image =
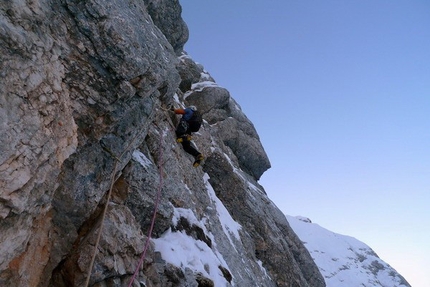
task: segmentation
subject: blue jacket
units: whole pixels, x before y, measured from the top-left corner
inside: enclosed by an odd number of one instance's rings
[[[184,108],[186,109],[176,109],[173,111],[177,114],[181,114],[183,115],[182,118],[183,119],[186,121],[190,120],[193,115],[194,111],[193,110],[189,108]]]

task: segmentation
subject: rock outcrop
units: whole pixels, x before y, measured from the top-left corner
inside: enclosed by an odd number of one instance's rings
[[[285,217],[267,197],[258,180],[270,164],[255,129],[226,89],[219,87],[207,71],[184,52],[183,47],[188,37],[188,30],[181,17],[181,8],[177,0],[94,0],[26,1],[13,0],[0,2],[0,286],[83,286],[89,277],[89,286],[127,286],[132,278],[145,245],[157,196],[161,193],[151,244],[132,286],[324,286],[324,280],[306,249],[289,226]],[[202,167],[192,168],[193,159],[175,142],[174,128],[178,118],[166,109],[173,105],[178,107],[190,104],[198,105],[206,122],[193,140],[207,159]]]

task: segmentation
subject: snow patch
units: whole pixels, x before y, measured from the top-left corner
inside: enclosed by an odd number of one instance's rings
[[[207,87],[219,87],[218,84],[212,81],[202,81],[204,82],[200,82],[192,84],[191,89],[195,91],[200,91]]]
[[[224,232],[229,239],[232,246],[236,246],[235,245],[232,240],[231,235],[232,233],[236,239],[240,241],[239,229],[240,230],[242,226],[233,219],[228,211],[223,204],[216,195],[214,190],[209,181],[210,177],[206,172],[203,177],[204,182],[206,186],[209,196],[214,203],[215,204],[219,219]]]
[[[181,104],[181,102],[177,93],[175,93],[173,97],[174,101],[179,104]]]
[[[210,74],[206,71],[205,71],[201,73],[200,78],[203,80],[210,80],[211,78]]]
[[[197,91],[202,91],[204,88],[209,87],[218,87],[220,86],[216,83],[210,80],[206,80],[208,81],[204,81],[192,84],[191,89],[191,90],[186,92],[184,95],[184,99],[185,99],[194,92]]]
[[[214,252],[204,241],[196,240],[189,236],[184,231],[178,232],[172,232],[170,228],[162,237],[153,240],[155,244],[155,250],[160,252],[164,260],[180,268],[184,271],[189,268],[195,272],[199,272],[214,282],[214,286],[227,286],[228,283],[218,266],[226,266],[223,258],[217,257],[222,255],[218,252]]]
[[[174,232],[170,229],[159,238],[153,240],[155,245],[155,250],[160,252],[164,260],[180,268],[185,272],[186,267],[197,273],[202,273],[205,277],[209,278],[214,282],[215,286],[227,286],[227,281],[219,268],[219,266],[229,269],[228,266],[221,253],[216,250],[216,244],[213,234],[208,231],[205,225],[206,219],[199,221],[191,209],[181,208],[174,208],[174,212],[172,220],[173,225],[177,225],[181,217],[186,219],[192,225],[200,227],[207,236],[209,236],[212,242],[212,248],[208,246],[205,242],[193,238],[187,235],[185,231],[176,231]]]
[[[136,161],[143,167],[146,169],[153,163],[141,152],[142,151],[136,150],[132,153],[132,158]]]
[[[174,212],[172,220],[173,225],[177,225],[181,217],[185,218],[190,224],[191,225],[195,225],[201,228],[205,233],[206,234],[208,233],[204,224],[201,224],[200,222],[196,217],[193,211],[189,209],[181,208],[174,208]]]
[[[178,58],[181,59],[183,62],[184,60],[185,59],[191,59],[192,60],[191,56],[187,55],[189,54],[182,53],[182,55]]]
[[[257,260],[257,263],[262,271],[264,275],[264,277],[271,278],[267,272],[267,271],[263,265],[262,261],[261,260]]]

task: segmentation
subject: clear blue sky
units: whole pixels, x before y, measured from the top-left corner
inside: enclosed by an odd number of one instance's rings
[[[185,49],[194,60],[202,64],[219,85],[227,88],[255,126],[272,164],[272,168],[264,174],[260,182],[276,205],[286,214],[307,216],[320,225],[335,232],[352,236],[366,243],[383,259],[403,275],[413,287],[430,287],[430,42],[430,0],[335,0],[314,1],[284,0],[220,1],[181,0],[183,16],[190,30],[190,37]]]

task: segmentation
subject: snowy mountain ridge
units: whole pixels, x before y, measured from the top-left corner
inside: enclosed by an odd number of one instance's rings
[[[295,217],[287,215],[287,219],[290,225],[302,241],[319,268],[326,282],[327,287],[361,286],[366,287],[374,286],[391,287],[403,287],[410,286],[406,280],[394,269],[380,258],[371,248],[364,243],[352,237],[335,233],[328,230],[312,222],[308,218],[299,216]]]

